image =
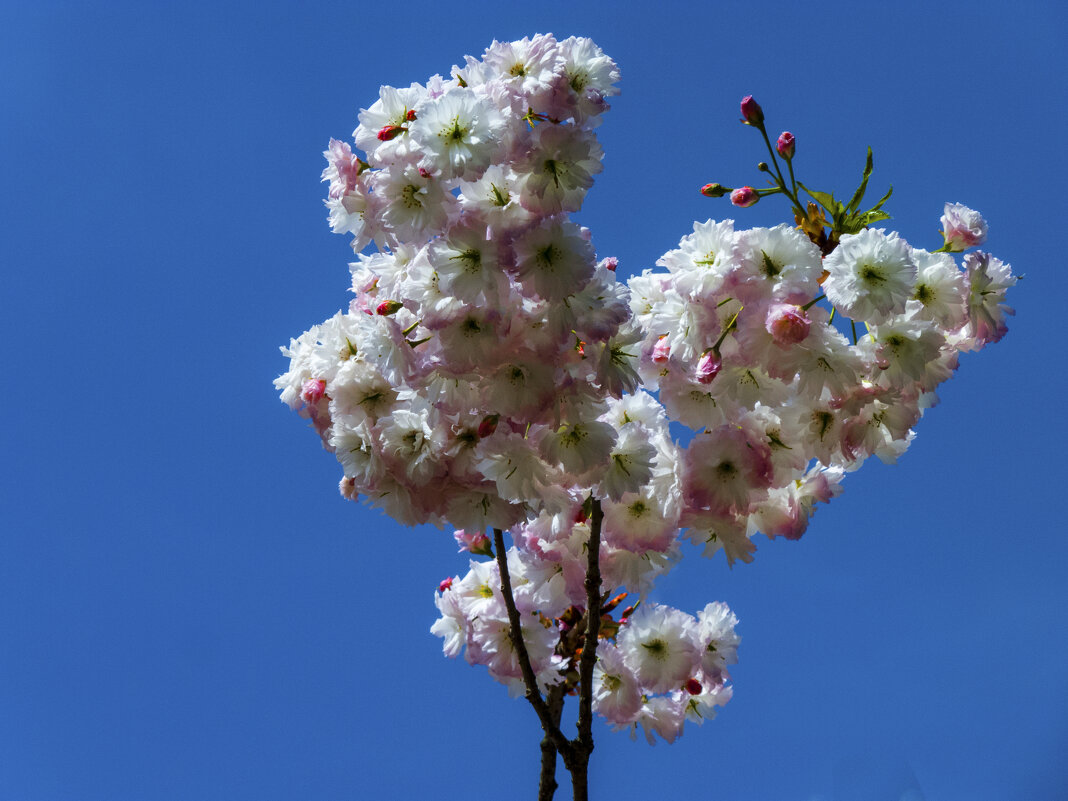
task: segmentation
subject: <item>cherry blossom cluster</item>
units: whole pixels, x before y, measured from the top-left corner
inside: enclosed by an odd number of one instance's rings
[[[640,337],[631,323],[627,288],[616,280],[614,260],[597,261],[588,231],[570,221],[600,168],[602,153],[593,131],[619,76],[614,64],[588,39],[557,40],[544,35],[512,43],[494,43],[480,61],[472,58],[447,81],[438,76],[404,89],[382,87],[379,100],[362,112],[354,137],[365,159],[337,140],[327,150],[330,216],[334,231],[351,233],[357,252],[373,239],[380,251],[351,264],[354,297],[349,308],[292,342],[290,371],[278,380],[285,401],[309,418],[345,469],[344,493],[362,495],[402,523],[449,523],[460,529],[510,528],[542,510],[562,511],[592,484],[617,492],[634,487],[649,473],[652,447],[606,423],[607,401],[634,389],[639,381],[625,350]],[[642,465],[627,475],[631,460]]]
[[[650,270],[622,284],[613,258],[598,259],[588,231],[571,221],[601,168],[602,152],[594,132],[619,77],[615,64],[589,39],[540,35],[510,43],[494,42],[480,58],[407,88],[382,87],[378,100],[360,113],[353,145],[332,139],[326,152],[329,222],[356,250],[349,307],[290,342],[290,369],[275,382],[285,402],[308,419],[343,468],[342,495],[366,500],[403,524],[448,525],[471,560],[467,574],[444,580],[435,597],[445,654],[481,665],[515,694],[531,691],[508,608],[513,601],[529,665],[541,693],[576,691],[590,608],[588,554],[596,552],[602,598],[591,707],[614,726],[674,741],[687,721],[702,722],[731,697],[728,668],[737,658],[736,618],[723,603],[711,603],[695,616],[644,600],[654,581],[680,560],[682,532],[710,557],[722,549],[729,563],[752,560],[754,534],[799,539],[815,507],[839,494],[842,477],[872,455],[892,461],[905,450],[938,385],[954,372],[959,354],[998,340],[1005,332],[1005,292],[1016,281],[1006,263],[976,250],[957,264],[953,255],[983,243],[987,232],[982,216],[960,205],[945,205],[943,248],[929,253],[866,223],[828,243],[821,219],[818,238],[811,224],[740,230],[731,221],[699,223]],[[748,206],[775,190],[741,189],[730,193],[736,206]],[[763,131],[763,112],[747,97],[742,116]],[[496,551],[486,534],[507,529],[514,546]],[[786,132],[777,141],[779,155],[792,160],[797,141]],[[694,432],[677,442],[668,427],[676,421]],[[630,592],[642,599],[613,617],[617,604]],[[711,183],[702,192],[715,198],[732,190]]]
[[[714,707],[724,705],[732,695],[727,666],[737,661],[738,635],[733,632],[737,619],[724,603],[710,603],[695,617],[668,606],[644,603],[623,609],[618,622],[610,614],[626,593],[604,605],[593,678],[593,710],[618,729],[641,727],[652,744],[654,732],[670,743],[681,733],[686,720],[699,724],[715,716]],[[507,559],[516,605],[523,618],[523,638],[542,691],[559,684],[571,692],[578,682],[575,652],[585,597],[582,592],[582,546],[589,534],[584,523],[555,548],[546,548],[536,525],[518,532],[520,546],[509,549]],[[525,689],[512,642],[499,573],[494,562],[472,560],[468,574],[443,581],[435,598],[441,617],[430,630],[444,639],[444,654],[454,657],[463,651],[469,663],[483,665],[516,696]],[[603,547],[601,557],[605,586],[648,588],[649,572],[632,553]]]
[[[934,390],[955,371],[959,354],[998,340],[1005,333],[1005,291],[1016,282],[1007,264],[983,252],[968,253],[959,267],[950,252],[982,243],[986,224],[973,210],[947,203],[943,222],[946,252],[927,252],[880,228],[845,236],[827,257],[801,230],[784,225],[736,231],[732,221],[700,223],[657,263],[666,272],[646,272],[630,280],[632,310],[643,331],[639,369],[645,389],[656,390],[670,417],[698,432],[682,451],[679,468],[683,513],[677,523],[710,554],[724,548],[728,560],[751,560],[753,533],[797,539],[804,533],[815,502],[826,502],[839,492],[842,477],[872,455],[893,462],[908,446],[920,416],[938,401]]]

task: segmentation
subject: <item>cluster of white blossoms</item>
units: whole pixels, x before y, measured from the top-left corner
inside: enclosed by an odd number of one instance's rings
[[[575,624],[584,612],[591,498],[603,511],[600,558],[602,589],[642,595],[680,558],[680,534],[731,561],[751,561],[754,533],[799,539],[816,503],[837,495],[842,477],[870,455],[893,460],[904,450],[937,385],[953,373],[959,353],[999,339],[1005,331],[1005,290],[1015,282],[1007,265],[983,253],[969,254],[961,270],[950,253],[916,250],[895,234],[869,229],[847,237],[825,258],[804,233],[790,227],[736,231],[731,221],[701,223],[657,264],[667,270],[617,282],[615,259],[598,259],[587,230],[570,221],[601,168],[602,151],[593,132],[619,77],[615,64],[589,39],[540,35],[513,43],[493,43],[482,56],[420,85],[381,88],[379,100],[360,113],[354,145],[332,140],[326,154],[331,228],[353,237],[352,300],[349,307],[283,347],[291,367],[276,382],[284,401],[309,420],[343,467],[342,495],[366,500],[402,523],[452,526],[463,550],[489,556],[487,529],[508,529],[514,543],[506,559],[529,659],[541,688],[575,685]],[[736,658],[735,616],[721,603],[710,604],[696,616],[644,602],[603,623],[594,676],[593,708],[612,724],[675,739],[686,720],[701,721],[730,698],[727,668]],[[436,596],[445,653],[483,666],[516,693],[524,687],[496,562],[472,560],[468,574],[445,579]],[[961,250],[985,239],[983,218],[961,206],[946,205],[946,244]],[[668,431],[674,420],[699,432],[682,445]]]
[[[1006,264],[987,254],[974,252],[963,257],[963,270],[949,253],[915,249],[897,235],[875,228],[844,236],[826,258],[802,231],[785,225],[736,231],[732,221],[700,223],[657,263],[667,272],[646,272],[630,280],[633,312],[643,331],[639,369],[645,389],[656,390],[670,417],[697,431],[682,453],[679,469],[684,511],[679,523],[709,554],[724,548],[728,560],[750,561],[754,533],[797,539],[804,533],[814,505],[838,494],[842,477],[872,455],[893,462],[908,446],[921,414],[937,402],[936,388],[956,370],[959,354],[998,340],[1005,332],[1005,291],[1017,281]],[[953,233],[962,214],[982,219],[966,208],[947,203],[943,224],[947,244],[956,243]]]

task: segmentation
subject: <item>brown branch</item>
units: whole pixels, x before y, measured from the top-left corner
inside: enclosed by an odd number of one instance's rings
[[[573,746],[559,729],[559,717],[554,721],[550,708],[542,697],[522,634],[520,616],[515,604],[507,562],[502,530],[494,528],[494,547],[501,580],[502,592],[507,610],[511,631],[512,644],[515,649],[526,688],[525,696],[537,714],[546,735],[567,764],[574,750]]]
[[[557,757],[557,748],[547,732],[541,742],[541,766],[538,801],[551,801],[558,786],[555,777]],[[558,729],[564,704],[564,685],[560,683],[551,687],[547,695],[547,705],[554,724]]]
[[[594,745],[592,735],[592,684],[601,619],[601,579],[599,565],[600,539],[603,512],[598,499],[592,499],[592,509],[590,521],[590,535],[587,552],[587,568],[585,582],[587,601],[585,636],[579,667],[579,692],[578,735],[573,743],[574,749],[571,754],[561,753],[572,778],[573,794],[574,801],[588,801],[588,764]]]

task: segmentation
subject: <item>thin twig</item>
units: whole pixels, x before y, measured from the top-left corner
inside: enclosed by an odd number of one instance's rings
[[[580,661],[580,689],[578,731],[578,739],[587,753],[593,751],[592,728],[592,676],[597,657],[596,655],[601,619],[601,578],[599,566],[600,538],[603,513],[599,500],[594,499],[592,503],[591,528],[587,555],[588,559],[585,586],[587,598],[587,622],[583,650]]]

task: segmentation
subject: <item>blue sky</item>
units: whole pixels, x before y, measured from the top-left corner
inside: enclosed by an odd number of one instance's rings
[[[737,123],[739,98],[754,93],[775,129],[795,132],[801,180],[843,193],[854,188],[868,144],[875,150],[874,191],[894,183],[891,226],[916,245],[936,246],[944,201],[980,208],[991,225],[990,249],[1027,276],[1010,299],[1019,312],[1005,341],[963,361],[898,466],[866,465],[798,542],[760,543],[755,563],[734,569],[690,555],[654,597],[689,611],[723,599],[739,614],[742,643],[733,700],[715,721],[655,749],[599,726],[591,773],[593,799],[671,797],[845,801],[1065,798],[1068,779],[1057,758],[1068,750],[1068,644],[1065,534],[1060,309],[1066,118],[1061,57],[1068,15],[1052,3],[852,5],[637,3],[440,4],[418,1],[399,4],[6,3],[0,11],[0,260],[7,281],[0,297],[8,366],[0,505],[0,799],[333,799],[535,795],[539,730],[531,711],[476,669],[444,659],[430,628],[436,583],[466,566],[447,531],[405,528],[337,497],[338,466],[270,387],[285,365],[277,347],[346,304],[348,245],[325,225],[321,153],[330,137],[346,138],[381,85],[422,81],[491,43],[539,32],[590,36],[620,64],[623,90],[600,130],[606,165],[578,218],[628,274],[650,266],[699,220],[732,216],[745,226],[782,222],[786,206],[768,201],[746,211],[698,195],[703,182],[753,183],[760,139]]]

